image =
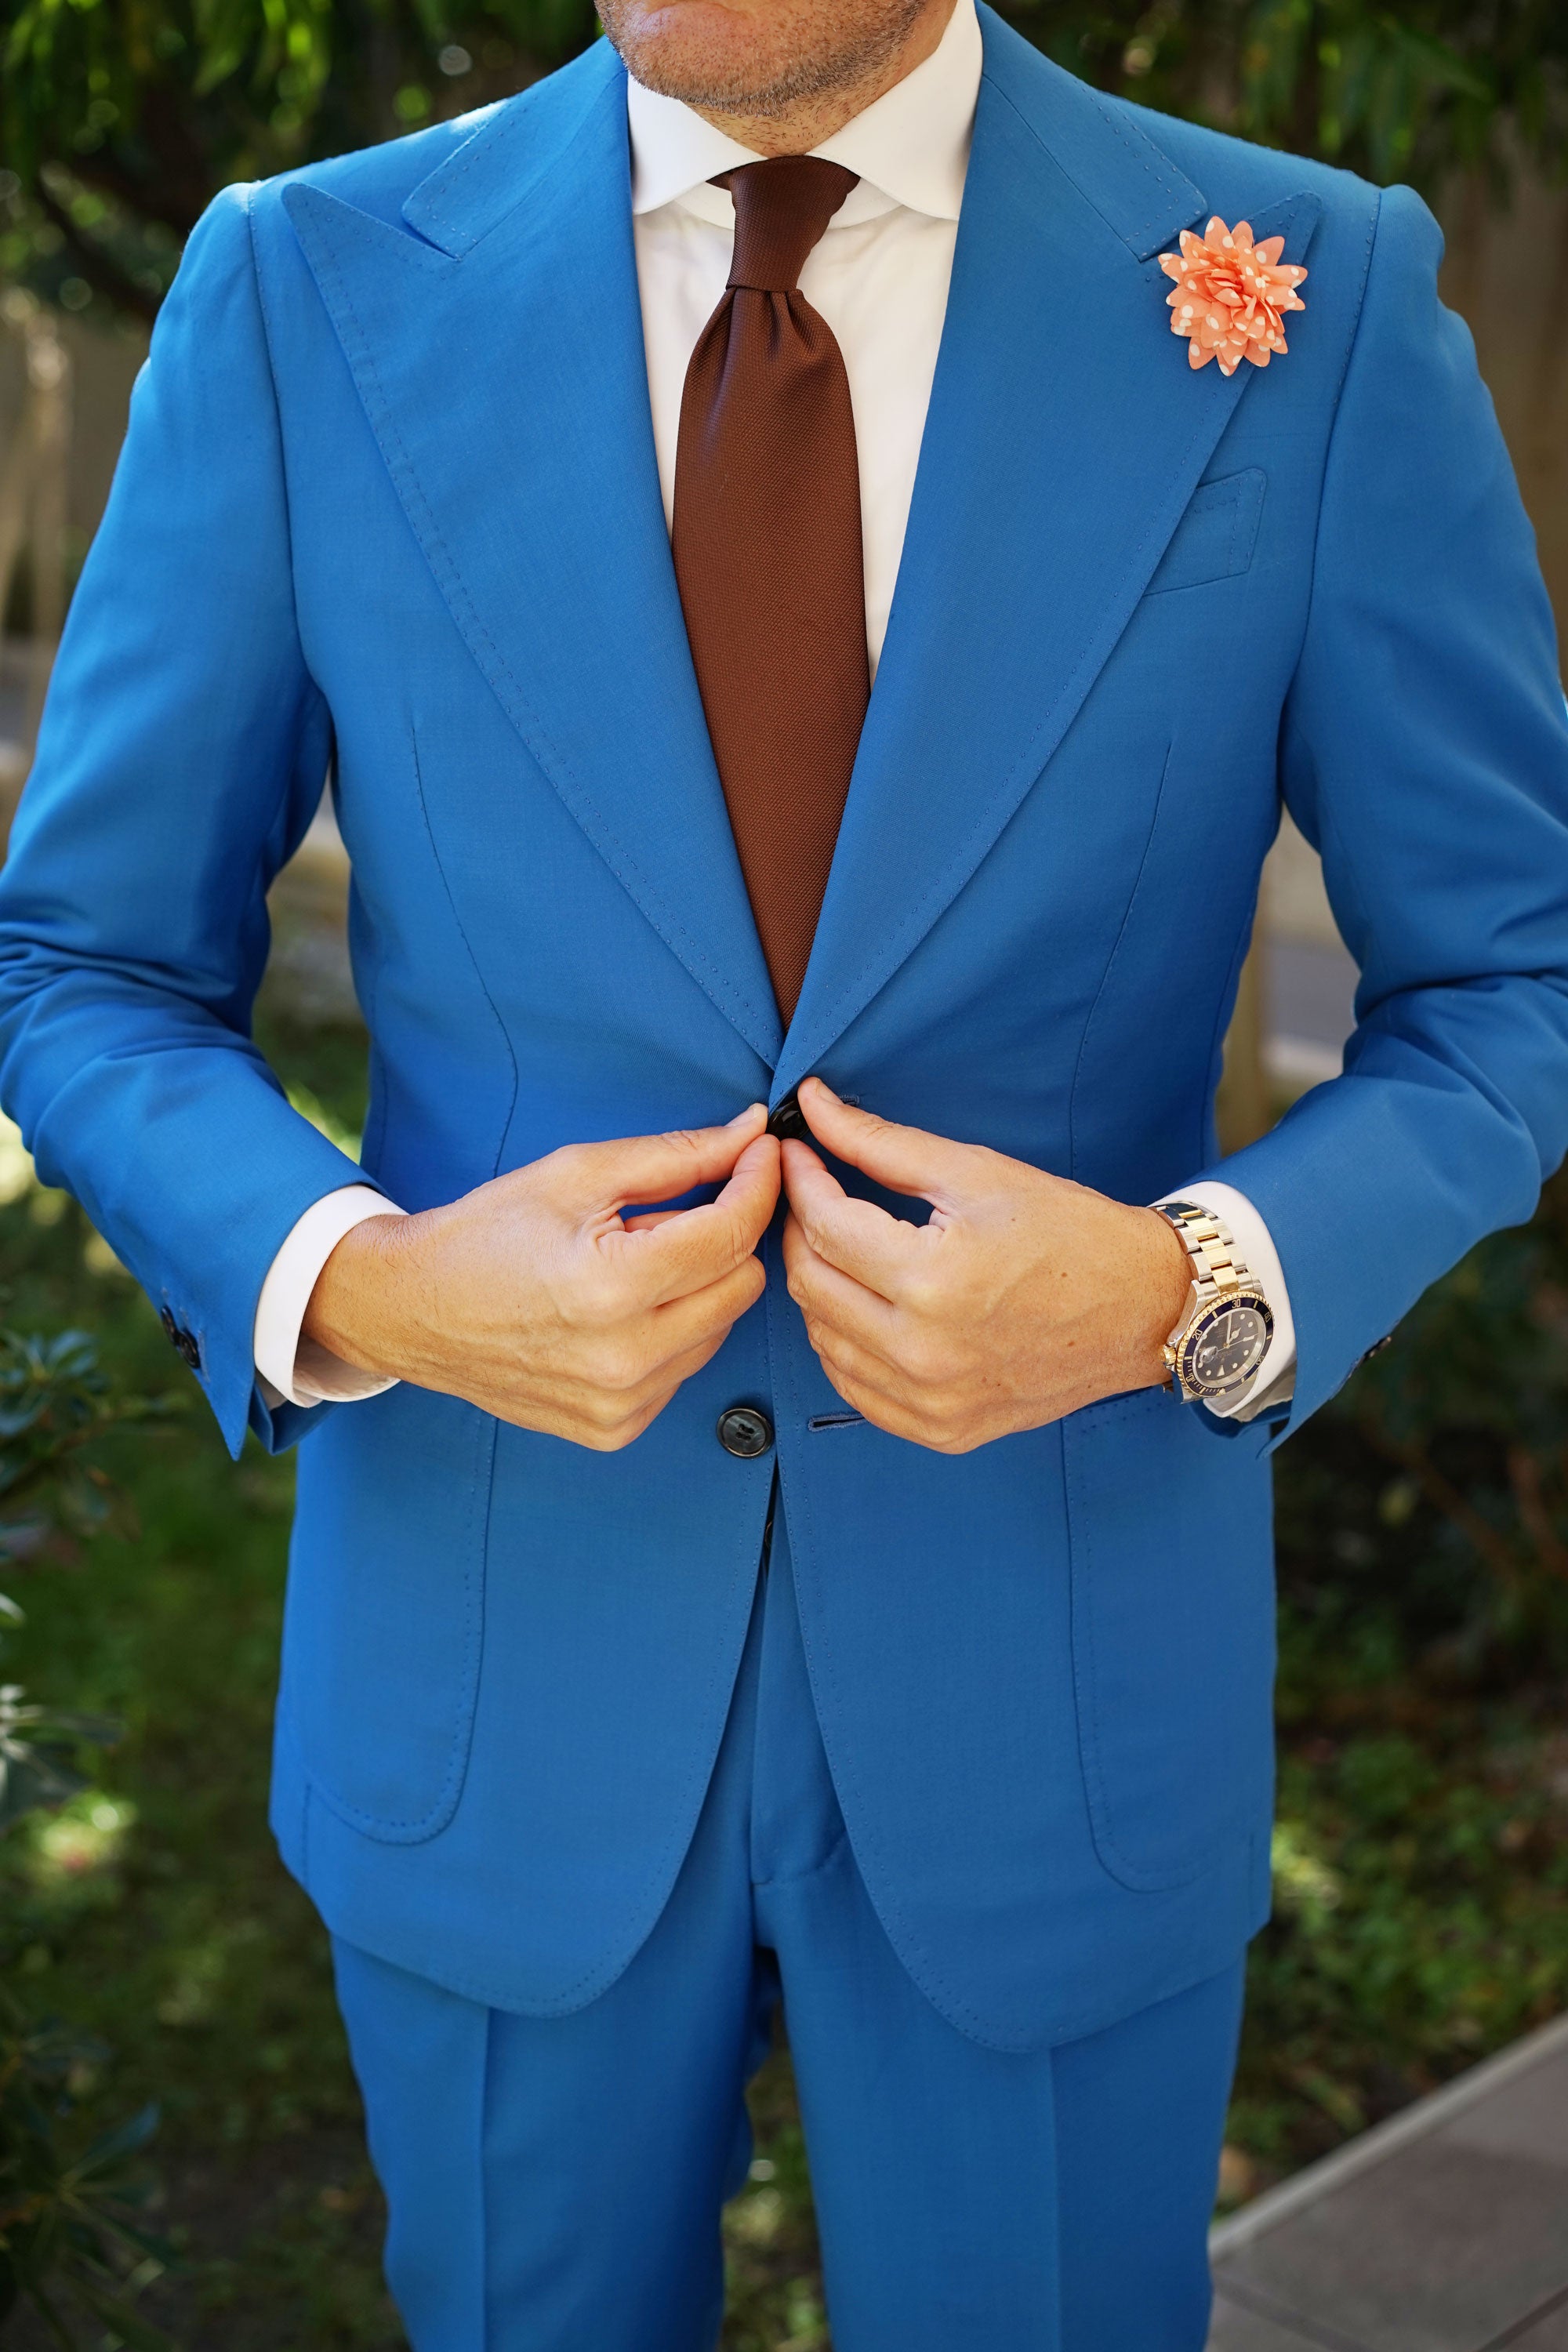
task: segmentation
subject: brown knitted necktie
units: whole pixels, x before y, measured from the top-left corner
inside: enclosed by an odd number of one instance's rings
[[[722,176],[736,205],[735,249],[726,292],[695,347],[685,379],[679,434],[672,537],[675,566],[699,685],[748,893],[780,1009],[787,1023],[796,1004],[829,872],[869,693],[858,462],[848,382],[839,347],[826,322],[795,289],[805,258],[856,183],[855,174],[824,159],[788,156],[748,164]]]

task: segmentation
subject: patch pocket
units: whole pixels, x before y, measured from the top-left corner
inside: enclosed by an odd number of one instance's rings
[[[1267,488],[1267,476],[1261,468],[1252,468],[1199,486],[1189,504],[1145,593],[1154,594],[1204,584],[1246,572],[1251,563]]]
[[[1118,1882],[1139,1891],[1173,1887],[1196,1878],[1266,1814],[1271,1790],[1275,1622],[1270,1466],[1266,1457],[1205,1427],[1197,1412],[1158,1388],[1104,1401],[1062,1423],[1070,1548],[1072,1643],[1081,1760],[1092,1832],[1101,1864]]]
[[[497,1423],[468,1403],[405,1383],[337,1412],[300,1449],[296,1517],[285,1610],[280,1705],[319,1796],[350,1825],[381,1843],[415,1843],[437,1834],[456,1810],[466,1773],[480,1661],[489,1516]]]

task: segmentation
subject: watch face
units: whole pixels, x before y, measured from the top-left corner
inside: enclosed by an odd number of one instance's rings
[[[1184,1372],[1190,1385],[1208,1394],[1234,1390],[1258,1368],[1272,1334],[1272,1319],[1261,1297],[1244,1297],[1212,1307],[1189,1332],[1184,1350]]]

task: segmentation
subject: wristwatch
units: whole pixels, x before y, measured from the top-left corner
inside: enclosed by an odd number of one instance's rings
[[[1251,1385],[1273,1335],[1273,1317],[1262,1288],[1238,1255],[1232,1234],[1217,1217],[1195,1203],[1177,1201],[1156,1203],[1157,1212],[1173,1225],[1192,1259],[1194,1278],[1188,1308],[1163,1348],[1172,1390],[1185,1402],[1231,1401]]]

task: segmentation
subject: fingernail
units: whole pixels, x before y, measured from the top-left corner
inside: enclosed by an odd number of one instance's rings
[[[753,1118],[757,1110],[764,1107],[754,1102],[725,1124],[728,1129],[737,1129],[746,1124]]]

